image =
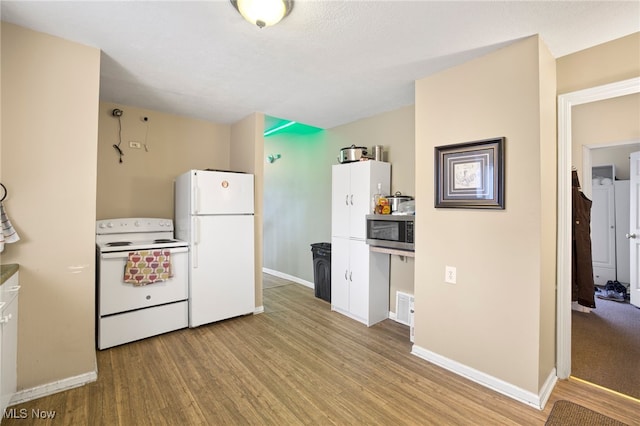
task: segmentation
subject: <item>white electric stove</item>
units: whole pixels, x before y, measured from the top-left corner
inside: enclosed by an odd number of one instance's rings
[[[188,321],[188,243],[174,238],[173,222],[169,219],[151,218],[119,218],[115,219],[100,220],[96,222],[96,276],[97,348],[103,349],[187,327]],[[171,277],[164,281],[138,286],[125,282],[124,277],[125,266],[131,254],[150,250],[169,251],[171,266]]]

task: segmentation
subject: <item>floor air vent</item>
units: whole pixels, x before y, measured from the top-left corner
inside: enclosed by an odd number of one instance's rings
[[[396,294],[396,321],[406,325],[411,325],[411,311],[413,304],[414,296],[409,294],[397,291]]]

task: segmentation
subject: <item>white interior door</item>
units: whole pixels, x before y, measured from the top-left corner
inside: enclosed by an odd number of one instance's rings
[[[630,158],[630,222],[628,238],[630,246],[630,303],[640,308],[640,251],[639,247],[640,241],[640,219],[639,215],[640,211],[640,152],[632,152]]]

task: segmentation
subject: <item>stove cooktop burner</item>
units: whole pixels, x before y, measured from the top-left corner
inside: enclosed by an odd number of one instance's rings
[[[110,247],[119,246],[127,246],[132,244],[131,242],[127,241],[120,241],[118,242],[111,242],[106,244],[106,246],[112,246]]]

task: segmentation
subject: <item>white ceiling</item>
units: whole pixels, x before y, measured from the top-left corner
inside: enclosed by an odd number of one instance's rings
[[[257,112],[324,128],[329,128],[414,103],[414,81],[530,35],[539,34],[556,58],[636,32],[640,31],[640,1],[398,1],[360,1],[296,0],[292,13],[276,26],[260,29],[243,20],[229,1],[1,1],[1,20],[102,49],[100,100],[229,124]]]

